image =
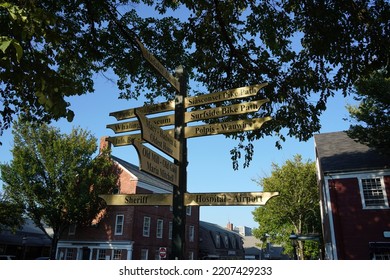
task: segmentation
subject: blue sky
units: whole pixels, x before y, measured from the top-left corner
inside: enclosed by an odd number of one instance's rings
[[[315,160],[313,138],[306,142],[301,142],[288,137],[281,150],[276,149],[274,137],[267,137],[254,142],[255,152],[253,159],[249,167],[244,169],[240,166],[238,171],[233,170],[230,155],[230,149],[236,146],[237,142],[222,135],[213,136],[199,137],[188,139],[188,160],[189,164],[187,168],[188,184],[188,192],[196,193],[211,192],[247,192],[261,191],[260,187],[254,181],[261,177],[265,177],[271,175],[271,164],[276,163],[280,165],[297,154],[301,154],[304,160]],[[64,132],[70,132],[73,127],[79,126],[92,132],[98,140],[101,136],[114,136],[113,130],[105,128],[107,124],[116,123],[116,118],[108,116],[110,112],[142,106],[143,102],[134,100],[118,100],[118,90],[115,84],[98,74],[95,78],[96,84],[94,93],[74,97],[69,100],[75,113],[74,121],[70,123],[64,119],[52,124],[58,127]],[[258,226],[253,220],[252,210],[256,207],[248,206],[202,206],[200,212],[201,220],[225,226],[229,221],[237,226],[241,225],[252,227]],[[349,123],[342,119],[348,116],[345,106],[352,102],[351,98],[345,99],[339,94],[335,98],[331,99],[328,105],[328,109],[321,118],[322,127],[321,132],[330,132],[344,130],[349,127]],[[129,162],[139,165],[138,154],[133,146],[113,147],[113,154]],[[12,158],[10,151],[13,144],[11,130],[7,130],[1,138],[3,144],[0,148],[1,162],[9,162]],[[159,103],[166,100],[158,100]]]
[[[244,169],[240,166],[238,171],[233,170],[229,152],[239,142],[226,138],[222,135],[215,136],[199,137],[188,139],[188,191],[193,193],[212,192],[243,192],[262,191],[254,180],[271,175],[271,164],[275,163],[280,165],[297,154],[301,154],[304,160],[314,160],[314,144],[312,139],[303,143],[289,137],[283,145],[283,149],[279,150],[275,147],[276,138],[268,137],[254,142],[255,153],[249,167]],[[118,100],[118,90],[115,84],[101,75],[95,75],[95,93],[70,98],[71,106],[76,115],[72,123],[62,120],[52,124],[61,128],[62,132],[70,132],[72,127],[79,126],[92,132],[98,140],[103,136],[114,136],[114,131],[106,128],[107,124],[116,123],[116,118],[108,116],[110,112],[142,106],[143,100]],[[253,220],[252,210],[256,207],[244,206],[207,206],[200,209],[201,220],[225,226],[229,221],[237,226],[257,227],[258,225]],[[348,116],[345,106],[353,102],[352,98],[345,99],[340,93],[328,103],[328,108],[321,118],[322,127],[321,132],[333,132],[347,129],[350,124],[342,119]],[[113,155],[135,164],[139,165],[138,156],[133,146],[113,147]],[[1,138],[3,144],[0,148],[0,163],[9,162],[12,158],[10,151],[13,142],[11,130],[7,130]],[[149,7],[140,6],[137,8],[148,16],[154,16],[155,12]],[[156,102],[162,102],[167,101],[162,99]],[[241,86],[249,86],[245,84]]]

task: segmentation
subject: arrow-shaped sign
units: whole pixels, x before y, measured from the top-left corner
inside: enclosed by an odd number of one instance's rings
[[[146,105],[142,107],[128,109],[114,112],[112,112],[108,115],[115,117],[118,120],[122,120],[126,119],[135,118],[136,117],[135,112],[137,110],[141,110],[145,114],[153,114],[163,112],[171,111],[175,109],[175,101],[169,101],[165,102],[156,104]]]
[[[265,117],[263,118],[259,118],[244,120],[233,121],[220,123],[185,127],[185,138],[190,138],[204,136],[222,134],[227,134],[237,132],[249,131],[253,130],[260,129],[263,124],[267,121],[271,120],[271,117]]]
[[[187,108],[196,106],[201,105],[213,103],[229,100],[247,97],[256,95],[259,90],[269,84],[264,82],[263,84],[259,84],[248,86],[232,89],[224,91],[190,97],[185,97],[185,107]]]
[[[139,38],[135,38],[136,43],[138,44],[141,50],[143,57],[172,85],[173,85],[178,92],[180,92],[180,84],[178,80],[157,60],[152,53],[149,52],[145,47],[138,39]]]
[[[226,193],[185,193],[185,206],[231,206],[235,205],[240,206],[255,206],[253,205],[261,206],[265,205],[267,201],[271,198],[279,195],[279,192],[230,192]]]
[[[98,196],[105,200],[107,205],[112,205],[117,206],[121,205],[142,206],[172,206],[172,194],[165,194],[154,193],[152,194],[131,194],[101,195]]]
[[[144,146],[138,141],[134,141],[134,145],[136,149],[139,156],[140,162],[140,169],[163,180],[176,186],[180,185],[179,184],[179,167],[175,164],[156,153],[150,149]]]
[[[144,113],[140,110],[136,110],[136,115],[141,125],[142,130],[142,139],[149,143],[161,151],[174,158],[175,159],[179,160],[180,156],[179,151],[180,153],[180,142],[170,135],[169,133],[162,129],[149,119],[145,117]]]
[[[110,124],[105,127],[111,129],[116,133],[130,132],[131,131],[140,130],[141,128],[140,124],[138,120],[134,121],[132,121],[113,124]],[[150,118],[150,120],[160,127],[174,124],[174,115],[172,114],[170,115],[162,116],[160,117]]]
[[[185,112],[185,123],[196,121],[204,120],[213,118],[217,118],[226,116],[242,114],[246,113],[255,112],[259,110],[261,105],[269,101],[268,99],[259,100],[250,102],[246,102],[238,104],[227,106],[219,107],[208,109],[189,112]]]
[[[134,134],[130,134],[119,136],[107,137],[107,141],[108,141],[116,147],[122,146],[133,145],[134,140],[135,141],[139,141],[143,142],[142,135],[141,133],[136,133]],[[164,131],[166,132],[173,137],[174,133],[173,129],[169,129]]]
[[[224,193],[184,193],[184,205],[187,206],[264,206],[268,201],[270,199],[279,195],[279,192],[228,192]],[[135,206],[158,205],[166,205],[164,206],[172,205],[172,194],[164,194],[155,193],[151,194],[133,194],[125,195],[127,194],[117,195],[100,195],[99,197],[103,198],[106,201],[107,205],[130,205]]]

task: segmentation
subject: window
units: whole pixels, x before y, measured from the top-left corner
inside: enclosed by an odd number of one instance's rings
[[[223,238],[225,248],[229,248],[229,237],[226,235],[224,235]]]
[[[141,260],[147,260],[148,258],[148,249],[142,249],[141,252]]]
[[[145,237],[149,237],[150,235],[150,226],[151,218],[146,216],[144,217],[143,230],[143,236]]]
[[[370,258],[373,260],[390,260],[390,242],[370,242],[369,244]]]
[[[72,248],[68,248],[66,249],[65,258],[67,260],[73,260],[74,258],[74,249]]]
[[[163,236],[163,221],[162,219],[158,219],[157,222],[156,238],[162,238]]]
[[[106,258],[106,249],[99,249],[98,252],[97,259],[100,260],[105,260]]]
[[[215,246],[216,248],[220,248],[220,235],[217,231],[215,234]]]
[[[116,218],[115,231],[115,235],[122,235],[123,233],[124,216],[122,213],[121,215],[117,215]]]
[[[155,254],[154,259],[156,260],[160,260],[161,259],[160,254],[158,248],[156,251],[155,249]]]
[[[188,255],[188,259],[190,260],[194,260],[194,252],[192,251],[190,251]]]
[[[170,241],[172,238],[173,224],[172,222],[169,222],[169,230],[168,234]]]
[[[115,260],[121,260],[122,258],[122,250],[118,249],[114,249],[116,250],[113,250],[113,255],[112,259]]]
[[[189,207],[186,207],[186,214],[189,216],[191,216],[192,211],[192,207],[191,206],[187,206]]]
[[[194,226],[190,225],[192,226],[189,226],[189,242],[194,242],[195,237],[195,233]]]
[[[236,237],[232,235],[231,238],[231,242],[233,250],[234,249],[236,249]]]
[[[76,226],[77,225],[74,224],[70,225],[68,231],[68,235],[75,235],[76,230]]]
[[[384,183],[382,182],[381,178],[377,177],[375,178],[365,178],[361,179],[361,193],[363,194],[362,198],[363,202],[363,208],[375,208],[388,207],[388,203],[384,187]]]

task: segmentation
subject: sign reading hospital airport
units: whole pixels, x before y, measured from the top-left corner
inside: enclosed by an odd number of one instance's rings
[[[260,206],[265,205],[268,200],[273,197],[279,195],[278,192],[230,192],[226,193],[185,193],[185,202],[186,206]]]
[[[224,193],[185,193],[184,202],[184,206],[264,206],[268,200],[279,195],[279,192],[228,192]],[[104,199],[108,205],[121,205],[144,206],[152,205],[167,206],[172,206],[172,194],[162,194],[154,193],[152,194],[107,195],[100,195],[100,197]]]

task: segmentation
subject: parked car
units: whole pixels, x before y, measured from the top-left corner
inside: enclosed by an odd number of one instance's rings
[[[50,257],[39,257],[34,260],[50,260]]]
[[[14,260],[17,258],[13,255],[0,255],[0,260]]]

